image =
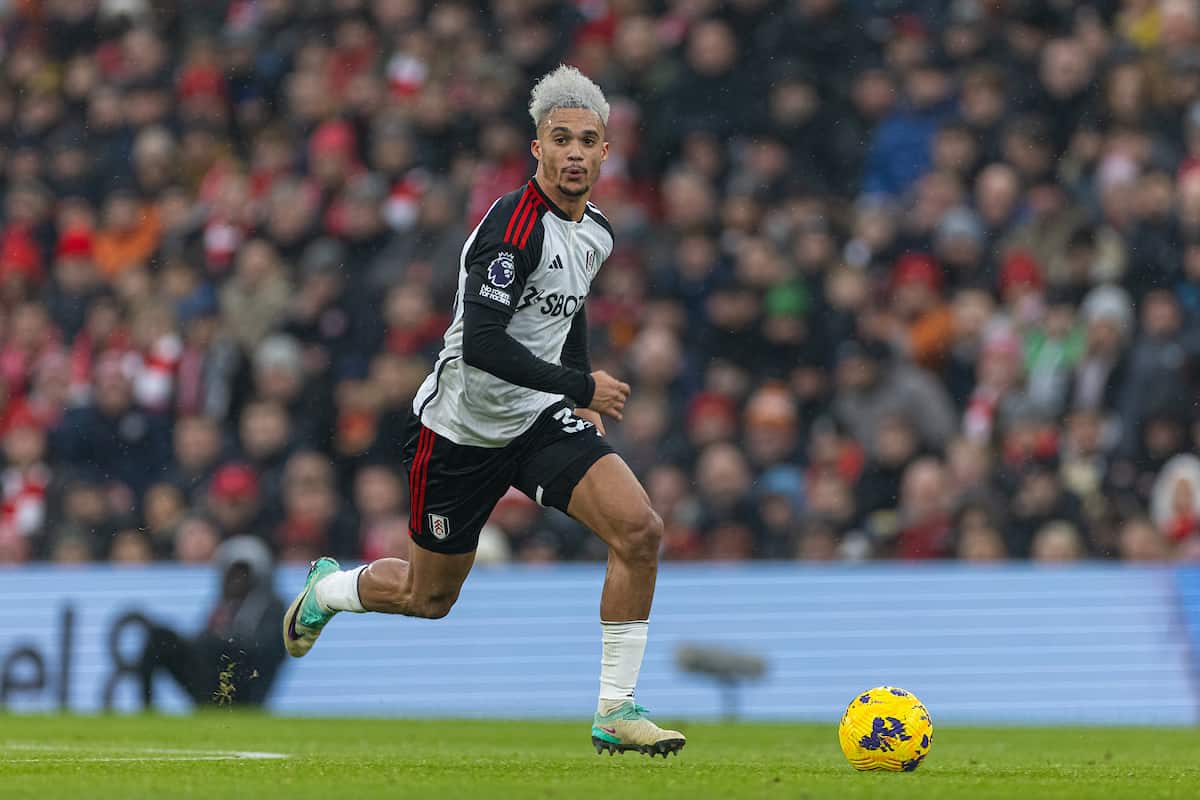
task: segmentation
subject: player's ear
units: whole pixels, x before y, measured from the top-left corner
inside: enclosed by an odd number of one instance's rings
[[[602,152],[601,161],[605,161],[607,159],[609,152],[609,141],[604,141],[602,145]]]
[[[530,144],[530,150],[535,159],[541,161],[541,152],[540,141],[535,137]]]

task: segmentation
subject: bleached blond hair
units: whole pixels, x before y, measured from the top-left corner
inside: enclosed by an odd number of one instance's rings
[[[557,109],[582,108],[595,112],[606,127],[609,119],[610,106],[599,86],[576,68],[565,65],[561,65],[542,77],[533,87],[528,108],[536,128],[540,126],[548,114]]]

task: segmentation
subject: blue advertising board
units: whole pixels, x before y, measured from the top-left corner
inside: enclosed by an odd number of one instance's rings
[[[663,567],[638,699],[665,717],[704,718],[722,713],[722,695],[709,680],[682,672],[675,661],[681,647],[720,646],[766,659],[766,675],[741,691],[740,713],[754,719],[835,720],[857,691],[880,684],[902,685],[918,694],[940,721],[1020,723],[1194,724],[1200,719],[1195,654],[1200,646],[1200,569],[1095,565],[1047,568],[1030,566],[900,565],[818,566],[778,563]],[[595,704],[599,657],[598,603],[603,571],[601,565],[478,568],[448,618],[434,621],[371,615],[341,615],[306,659],[287,663],[267,705],[274,713],[296,715],[587,717]],[[137,625],[120,631],[118,621],[135,611],[188,632],[199,630],[217,591],[212,570],[177,566],[64,568],[31,566],[0,569],[0,606],[8,610],[0,635],[0,706],[12,711],[135,709],[136,683],[120,670],[139,649]],[[157,691],[161,710],[186,711],[190,703],[163,678]],[[280,593],[288,598],[303,581],[303,568],[286,566],[276,574]]]

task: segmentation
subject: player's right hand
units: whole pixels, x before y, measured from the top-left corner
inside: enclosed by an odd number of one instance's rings
[[[630,392],[630,385],[618,380],[602,369],[591,373],[595,383],[595,389],[592,400],[588,408],[601,414],[618,420],[622,419],[623,409]]]

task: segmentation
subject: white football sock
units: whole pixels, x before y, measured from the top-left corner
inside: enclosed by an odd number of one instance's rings
[[[598,710],[602,714],[610,713],[623,702],[632,698],[642,663],[647,641],[648,620],[621,622],[602,622],[602,653]]]
[[[327,611],[348,611],[362,614],[365,610],[358,594],[358,582],[359,574],[368,567],[364,566],[350,570],[343,570],[324,577],[315,584],[314,590],[316,601],[321,608]]]

